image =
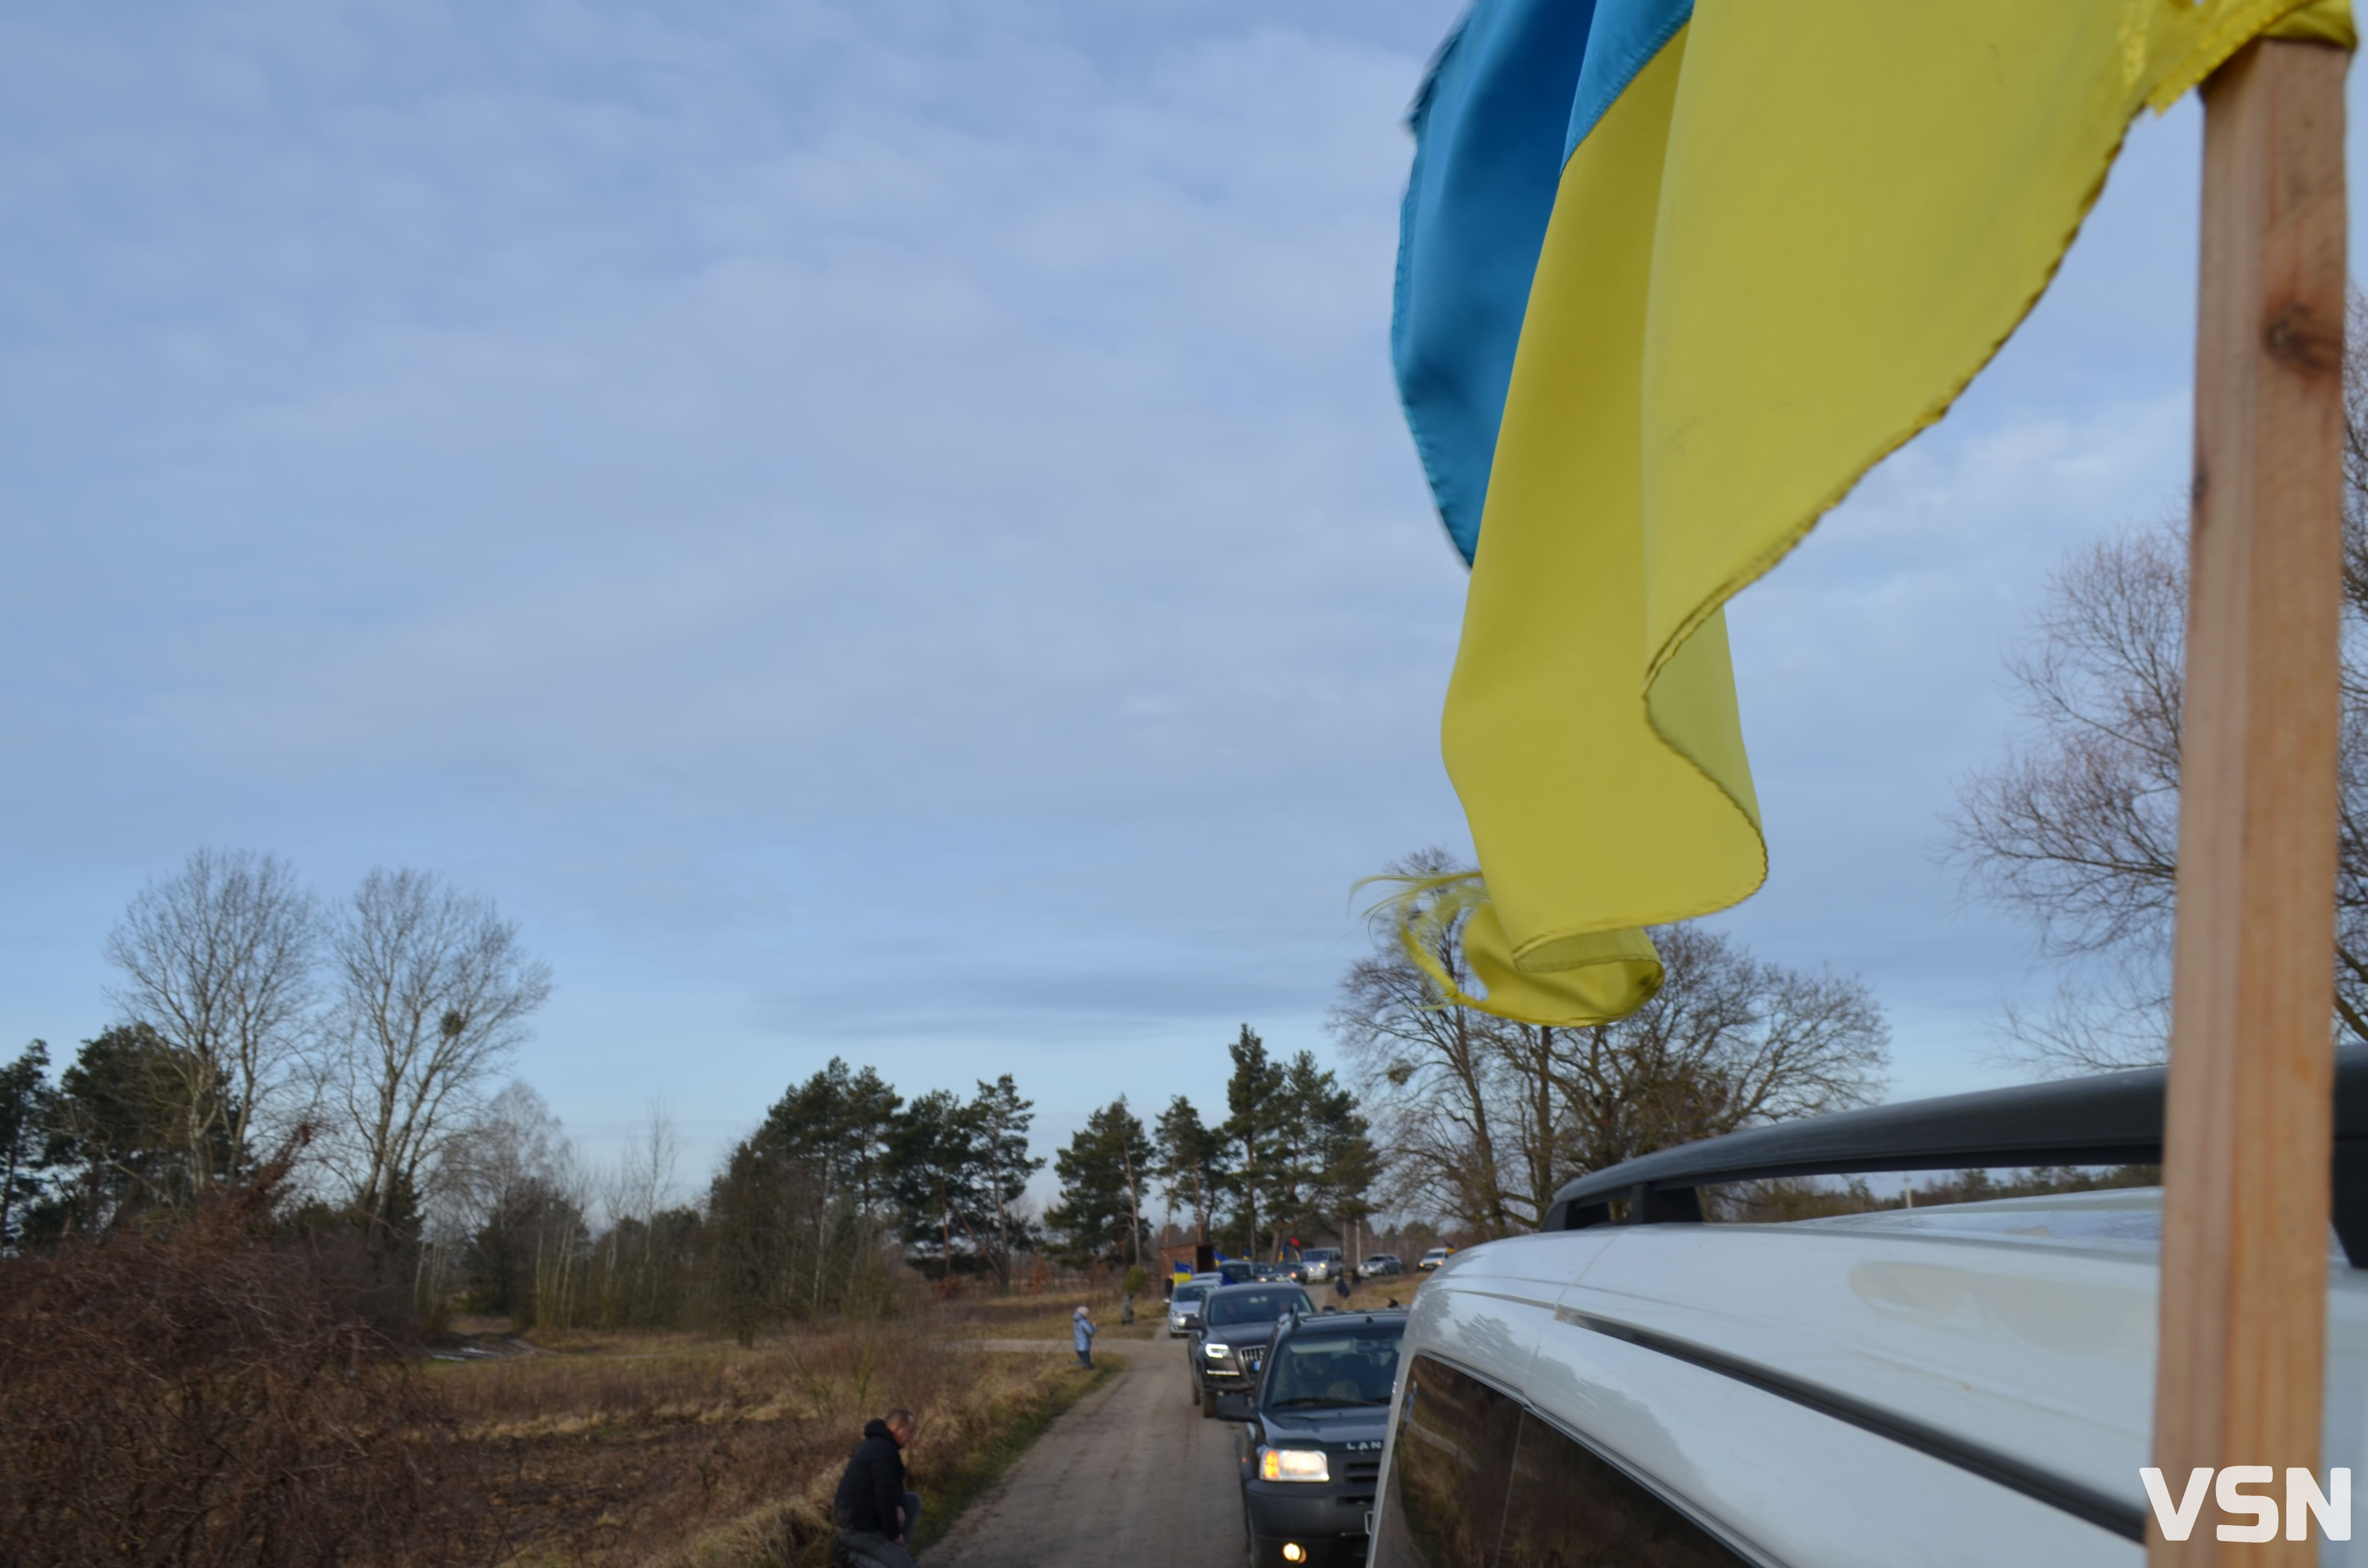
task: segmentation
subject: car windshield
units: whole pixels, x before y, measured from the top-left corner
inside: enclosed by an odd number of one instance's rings
[[[1199,1303],[1208,1294],[1210,1287],[1203,1285],[1185,1285],[1176,1289],[1172,1300],[1174,1305],[1179,1308]]]
[[[1265,1403],[1268,1407],[1331,1407],[1387,1404],[1392,1393],[1403,1333],[1395,1331],[1366,1330],[1351,1334],[1300,1335],[1285,1340],[1268,1374]]]
[[[1289,1311],[1307,1312],[1310,1306],[1304,1293],[1295,1289],[1232,1291],[1211,1299],[1206,1310],[1206,1320],[1211,1326],[1276,1321]]]

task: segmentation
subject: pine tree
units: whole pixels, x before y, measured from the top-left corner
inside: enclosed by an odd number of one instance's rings
[[[1011,1074],[1001,1074],[992,1085],[982,1079],[969,1110],[974,1128],[973,1158],[993,1224],[991,1239],[986,1238],[989,1260],[1003,1290],[1010,1290],[1011,1259],[1014,1249],[1032,1240],[1031,1227],[1018,1208],[1030,1176],[1046,1164],[1042,1157],[1030,1157],[1028,1132],[1032,1121],[1033,1102],[1019,1096]]]
[[[1055,1168],[1062,1184],[1060,1201],[1046,1216],[1048,1226],[1064,1239],[1064,1254],[1075,1264],[1123,1260],[1140,1267],[1143,1251],[1142,1188],[1156,1154],[1144,1127],[1122,1096],[1091,1114],[1074,1140],[1055,1156]]]
[[[1262,1203],[1273,1179],[1285,1069],[1269,1058],[1260,1037],[1245,1023],[1228,1051],[1235,1067],[1227,1086],[1228,1119],[1222,1130],[1230,1155],[1239,1160],[1229,1182],[1237,1203],[1236,1217],[1247,1249],[1254,1255],[1259,1250],[1262,1215],[1272,1218],[1272,1203]]]
[[[1171,1208],[1179,1202],[1193,1215],[1196,1243],[1210,1242],[1215,1202],[1228,1168],[1227,1147],[1221,1129],[1210,1129],[1187,1096],[1177,1095],[1156,1122],[1156,1171]]]

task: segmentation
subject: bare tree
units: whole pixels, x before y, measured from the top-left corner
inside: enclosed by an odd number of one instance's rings
[[[1504,1020],[1453,1000],[1474,990],[1460,952],[1462,918],[1426,920],[1399,897],[1372,913],[1373,951],[1345,975],[1329,1026],[1348,1054],[1382,1142],[1392,1199],[1408,1210],[1435,1212],[1485,1237],[1535,1226],[1563,1181],[1656,1149],[1759,1123],[1866,1103],[1878,1091],[1888,1059],[1888,1028],[1869,989],[1859,980],[1806,973],[1754,959],[1732,939],[1687,926],[1655,930],[1666,977],[1656,996],[1626,1018],[1597,1028],[1539,1028]],[[1463,870],[1452,858],[1430,849],[1392,869],[1420,898],[1426,882]]]
[[[2085,549],[2050,579],[2026,649],[2007,658],[2025,728],[1998,764],[1962,779],[1946,847],[1974,890],[2030,921],[2044,955],[2072,961],[2072,974],[2047,1006],[2008,1010],[2009,1054],[2045,1072],[2091,1072],[2161,1061],[2168,1051],[2169,964],[2175,883],[2187,580],[2187,520],[2180,516]],[[2368,301],[2351,300],[2346,370],[2335,1020],[2335,1028],[2368,1041]]]
[[[649,1103],[641,1143],[622,1155],[606,1178],[603,1208],[608,1228],[601,1250],[601,1261],[613,1277],[621,1272],[628,1277],[611,1279],[609,1292],[619,1315],[641,1322],[655,1318],[660,1291],[660,1260],[655,1243],[661,1213],[673,1188],[681,1149],[668,1105],[661,1097]],[[629,1257],[622,1244],[629,1231],[638,1240]]]
[[[2088,547],[2049,580],[2029,647],[2007,659],[2026,728],[1998,764],[1961,780],[1948,848],[1973,890],[2027,919],[2047,957],[2075,960],[2073,977],[2046,1008],[2009,1011],[2009,1052],[2045,1071],[2095,1071],[2161,1061],[2168,1046],[2169,960],[2176,881],[2186,561],[2183,526],[2174,520]],[[2362,528],[2362,432],[2354,407],[2351,483],[2347,494],[2336,942],[2336,1023],[2356,1039],[2368,1040],[2368,530]]]
[[[1327,1026],[1347,1054],[1383,1146],[1389,1174],[1383,1191],[1398,1205],[1449,1216],[1484,1235],[1505,1234],[1536,1215],[1518,1215],[1507,1191],[1498,1149],[1502,1099],[1496,1040],[1503,1022],[1450,999],[1401,939],[1401,931],[1421,931],[1428,957],[1458,990],[1469,993],[1478,985],[1465,971],[1462,943],[1463,918],[1433,923],[1408,916],[1394,903],[1368,918],[1374,950],[1353,964],[1343,979]],[[1394,863],[1389,875],[1414,882],[1469,869],[1435,846]]]
[[[550,967],[524,953],[515,925],[500,918],[492,901],[461,893],[429,872],[372,869],[338,915],[329,939],[338,1056],[333,1090],[353,1147],[357,1207],[381,1223],[407,1220],[424,1198],[419,1186],[454,1130],[472,1119],[485,1084],[527,1036],[529,1020],[551,993]]]
[[[315,903],[286,862],[253,852],[199,849],[174,876],[151,881],[134,899],[105,943],[105,957],[123,976],[108,995],[128,1020],[148,1024],[170,1049],[160,1059],[171,1068],[158,1079],[172,1102],[157,1109],[187,1157],[195,1188],[237,1178],[251,1157],[250,1137],[298,1085],[313,994],[319,925]]]
[[[1815,1115],[1871,1102],[1888,1063],[1889,1028],[1868,986],[1855,978],[1800,971],[1755,959],[1732,938],[1686,925],[1651,932],[1666,970],[1663,986],[1641,1009],[1610,1025],[1557,1031],[1546,1064],[1567,1108],[1570,1176],[1600,1169],[1661,1148],[1775,1120]]]

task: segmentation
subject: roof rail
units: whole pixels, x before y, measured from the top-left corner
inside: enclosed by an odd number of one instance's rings
[[[1544,1231],[1577,1230],[1611,1221],[1613,1200],[1627,1202],[1626,1223],[1701,1221],[1699,1187],[1782,1176],[2058,1165],[2148,1164],[2161,1161],[2165,1071],[2154,1068],[1883,1106],[1762,1126],[1649,1153],[1570,1182],[1557,1191],[1540,1228]],[[2332,1175],[2333,1224],[2352,1267],[2368,1267],[2368,1045],[2337,1048]]]

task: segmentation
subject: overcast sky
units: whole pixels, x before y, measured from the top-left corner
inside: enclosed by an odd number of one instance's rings
[[[1350,883],[1417,846],[1467,845],[1436,741],[1465,576],[1437,524],[1389,383],[1385,344],[1408,99],[1456,8],[1449,0],[484,5],[218,3],[13,9],[0,22],[0,1052],[39,1035],[65,1049],[109,1022],[99,944],[128,897],[198,846],[276,850],[334,897],[376,863],[419,865],[494,897],[554,967],[558,990],[517,1068],[597,1152],[664,1096],[689,1140],[691,1179],[790,1083],[841,1053],[912,1093],[1009,1070],[1039,1105],[1042,1152],[1108,1098],[1221,1097],[1224,1043],[1246,1020],[1281,1050],[1317,1049],[1334,982],[1362,944]],[[2047,989],[2021,926],[1961,897],[1934,852],[1957,776],[1994,756],[2013,725],[1998,660],[2067,550],[2172,508],[2186,468],[2199,119],[2192,103],[2141,125],[2051,296],[1952,415],[1881,468],[1798,553],[1729,610],[1772,867],[1767,891],[1719,923],[1770,957],[1863,975],[1892,1015],[1898,1096],[2002,1082],[1991,1035],[2002,1000]]]

